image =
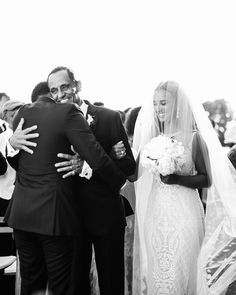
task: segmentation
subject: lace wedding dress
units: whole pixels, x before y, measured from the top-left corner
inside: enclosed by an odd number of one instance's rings
[[[137,283],[137,276],[134,274],[133,294],[164,295],[197,295],[196,291],[197,273],[197,259],[203,237],[204,225],[204,216],[203,207],[198,194],[197,190],[178,185],[167,185],[154,180],[147,204],[147,208],[144,220],[144,225],[143,229],[146,257],[146,267],[140,269],[140,275],[142,284]],[[182,170],[179,174],[184,175],[193,175],[195,171],[192,155],[191,145],[185,149],[185,164]],[[136,253],[136,257],[141,253]]]

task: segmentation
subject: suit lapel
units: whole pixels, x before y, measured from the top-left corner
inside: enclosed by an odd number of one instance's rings
[[[89,115],[90,116],[92,117],[92,122],[90,122],[90,127],[93,132],[95,132],[98,121],[97,110],[96,106],[92,105],[91,103],[86,100],[84,102],[88,105],[87,114],[86,113],[86,118],[87,120]]]

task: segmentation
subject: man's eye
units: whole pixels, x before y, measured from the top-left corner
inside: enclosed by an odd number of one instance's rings
[[[56,94],[57,93],[57,89],[54,88],[50,90],[51,94]]]
[[[67,91],[69,89],[69,85],[62,85],[61,90],[63,91]]]
[[[159,103],[163,106],[167,105],[166,104],[166,101],[162,101]]]

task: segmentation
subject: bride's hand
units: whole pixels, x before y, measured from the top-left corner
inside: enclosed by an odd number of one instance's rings
[[[177,176],[176,174],[172,174],[164,176],[160,174],[161,182],[165,184],[171,185],[172,184],[178,184],[177,181]]]

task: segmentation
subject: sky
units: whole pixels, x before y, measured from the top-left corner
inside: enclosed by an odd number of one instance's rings
[[[0,92],[7,92],[12,99],[19,99],[29,103],[32,90],[37,83],[46,80],[48,73],[55,67],[61,65],[68,66],[75,72],[76,78],[82,80],[82,87],[81,98],[87,99],[92,102],[102,101],[107,107],[120,110],[141,105],[143,100],[152,99],[154,89],[163,80],[176,80],[188,94],[201,101],[212,100],[223,98],[231,103],[232,107],[236,110],[236,72],[236,49],[235,34],[236,22],[234,4],[234,0],[142,0],[68,0],[64,1],[58,0],[1,0],[0,5],[1,16],[0,21]]]

